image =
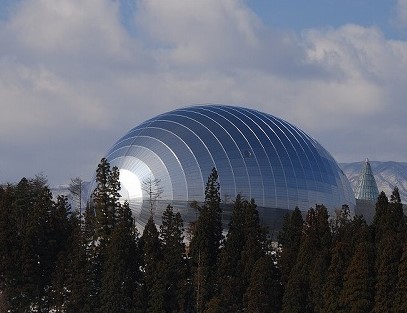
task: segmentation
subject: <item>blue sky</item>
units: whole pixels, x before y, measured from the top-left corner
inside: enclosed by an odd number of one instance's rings
[[[374,26],[381,28],[388,35],[393,36],[398,33],[390,24],[395,5],[395,1],[377,0],[379,1],[363,0],[310,0],[305,2],[300,0],[293,1],[275,0],[254,0],[246,2],[265,23],[271,27],[301,31],[302,29],[320,27],[337,27],[349,23],[357,24],[369,27]]]
[[[366,158],[381,161],[407,161],[406,119],[407,73],[407,0],[390,1],[344,0],[298,1],[264,0],[1,0],[0,5],[0,134],[0,182],[14,181],[43,172],[52,184],[64,183],[77,176],[90,180],[98,162],[114,142],[130,129],[152,116],[183,106],[201,103],[223,103],[251,107],[282,118],[301,128],[324,146],[338,162],[362,161]]]

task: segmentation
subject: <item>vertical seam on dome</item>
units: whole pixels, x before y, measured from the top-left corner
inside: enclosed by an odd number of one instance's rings
[[[231,162],[227,152],[225,148],[217,136],[205,125],[197,120],[190,118],[200,124],[210,132],[218,143],[219,143],[219,145],[222,149],[229,164],[230,168],[230,172],[232,173],[235,192],[235,195],[237,191],[236,182],[236,180],[234,170]],[[201,112],[197,111],[190,109],[192,110],[183,109],[186,111],[192,113],[197,114],[205,118],[209,119],[220,126],[216,121],[206,115],[202,114]],[[213,161],[215,168],[217,168],[218,172],[222,170],[221,169],[217,167],[215,159],[213,157],[211,149],[208,148],[208,151]],[[222,189],[222,187],[221,174],[219,177],[220,188]],[[203,107],[199,107],[200,110]],[[203,139],[202,142],[204,142]]]
[[[263,198],[262,201],[262,206],[266,205],[265,204],[265,187],[263,173],[258,160],[258,157],[250,142],[243,133],[239,130],[242,134],[250,148],[252,153],[253,153],[257,164],[257,167],[261,177],[262,189]],[[259,139],[257,135],[250,126],[240,118],[233,114],[236,118],[240,120],[253,135],[257,140],[260,146],[262,147],[271,168],[270,161],[266,152],[263,145]],[[233,111],[234,111],[250,120],[258,127],[257,123],[254,122],[252,118],[251,118],[246,114],[248,113],[245,109],[241,108],[230,108],[232,112]]]
[[[288,188],[288,184],[286,172],[284,166],[281,166],[283,173],[286,187],[287,207],[286,209],[292,210],[290,202],[289,192]],[[280,142],[284,149],[288,157],[292,167],[293,168],[292,162],[291,160],[288,152],[280,137],[277,134],[273,128],[267,123],[265,123],[268,129],[269,129],[273,132],[276,137]],[[264,114],[261,114],[261,116],[270,122],[277,126],[272,119],[276,117]],[[281,162],[281,157],[277,149],[275,149],[277,155],[279,159],[281,165],[283,165],[282,160]],[[269,137],[270,142],[272,142],[270,138]],[[274,145],[273,143],[273,147],[275,148]]]

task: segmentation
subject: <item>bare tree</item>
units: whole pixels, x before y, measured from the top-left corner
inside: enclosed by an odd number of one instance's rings
[[[144,192],[148,195],[148,199],[150,207],[150,213],[153,214],[153,213],[156,208],[158,199],[160,198],[163,192],[163,188],[161,185],[161,180],[157,178],[153,178],[150,174],[149,176],[145,178],[142,182],[141,187]]]
[[[81,208],[82,204],[82,185],[83,181],[81,178],[77,177],[72,179],[71,178],[71,183],[70,183],[68,188],[70,192],[74,203],[76,208],[78,208],[79,213],[81,214],[82,212]]]

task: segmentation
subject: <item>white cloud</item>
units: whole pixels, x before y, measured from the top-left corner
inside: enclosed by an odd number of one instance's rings
[[[396,25],[397,25],[402,28],[406,28],[407,26],[407,1],[405,0],[397,0],[396,9],[396,15],[395,19]]]
[[[176,0],[172,1],[150,0],[140,0],[140,10],[136,17],[138,23],[149,36],[152,41],[159,47],[158,51],[165,61],[171,62],[173,66],[211,67],[217,65],[237,65],[237,62],[243,62],[249,58],[248,52],[254,52],[261,45],[257,33],[260,23],[256,16],[248,10],[241,0],[198,0],[192,1]]]

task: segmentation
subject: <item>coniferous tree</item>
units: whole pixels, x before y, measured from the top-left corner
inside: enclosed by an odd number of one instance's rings
[[[397,234],[387,233],[382,239],[379,244],[376,257],[377,271],[376,276],[374,312],[398,312],[394,307],[396,292],[396,288],[398,280],[398,273],[399,263],[402,252],[402,248],[399,243]]]
[[[22,244],[22,268],[23,278],[22,293],[26,299],[29,306],[40,312],[49,312],[49,299],[48,290],[51,283],[52,271],[55,261],[56,250],[55,243],[49,236],[48,231],[50,225],[49,221],[53,206],[52,197],[51,193],[47,186],[37,179],[30,182],[31,196],[31,204],[27,213],[27,220],[25,233]]]
[[[69,242],[69,238],[72,234],[73,228],[70,217],[70,207],[66,197],[62,196],[58,196],[57,201],[54,206],[55,213],[49,217],[50,225],[48,229],[50,239],[54,242],[53,247],[49,251],[50,254],[54,254],[55,261],[51,271],[52,277],[51,285],[49,289],[50,305],[55,312],[62,312],[66,304],[66,298],[67,292],[66,283],[67,269],[64,264],[66,259]]]
[[[118,167],[111,169],[108,161],[103,157],[98,166],[96,173],[96,187],[92,194],[91,204],[95,214],[96,221],[95,228],[98,244],[102,250],[109,240],[116,221],[116,211],[120,206],[119,200],[120,196],[119,192],[120,188],[119,175]]]
[[[389,224],[388,222],[389,218],[389,202],[387,197],[386,195],[383,191],[379,194],[375,207],[375,213],[372,226],[374,231],[374,241],[377,248],[378,244],[384,235],[384,234],[388,228]]]
[[[272,255],[266,255],[257,260],[251,275],[248,288],[245,295],[245,311],[255,313],[269,312],[271,313],[280,311],[281,307],[282,288],[281,281],[281,274],[276,265],[276,258]]]
[[[50,294],[52,277],[58,254],[64,247],[67,235],[66,224],[66,216],[60,212],[66,212],[66,208],[62,208],[67,202],[61,201],[54,203],[45,178],[39,175],[35,179],[28,180],[24,178],[15,186],[8,186],[7,203],[8,222],[7,229],[12,232],[9,242],[2,246],[2,251],[6,251],[9,255],[2,259],[7,269],[7,273],[3,282],[9,310],[15,312],[33,310],[40,312],[48,312],[51,304]]]
[[[376,271],[375,300],[373,312],[396,312],[394,308],[396,293],[395,287],[398,281],[398,272],[399,264],[403,249],[403,245],[405,238],[405,219],[397,186],[393,191],[389,202],[386,203],[384,195],[382,200],[379,198],[376,208],[376,214],[374,226],[375,235],[376,257],[375,267]]]
[[[403,204],[402,204],[400,196],[398,187],[396,186],[393,190],[390,199],[389,207],[390,211],[390,219],[389,224],[393,225],[392,228],[394,231],[400,235],[400,239],[404,239],[405,238],[406,226],[406,221],[403,210]]]
[[[67,242],[67,250],[60,254],[59,260],[54,279],[58,287],[58,282],[62,284],[62,289],[56,289],[55,292],[60,293],[59,296],[63,298],[63,302],[56,302],[56,305],[60,304],[60,307],[64,309],[67,313],[81,312],[82,313],[93,313],[92,298],[88,296],[91,294],[92,286],[92,277],[91,264],[88,258],[88,242],[85,238],[80,214],[77,212],[70,217],[71,232]]]
[[[117,213],[117,220],[114,228],[112,232],[111,240],[108,242],[106,258],[103,268],[103,273],[101,295],[101,308],[100,312],[104,312],[108,313],[113,312],[130,312],[134,305],[135,288],[140,278],[138,271],[140,265],[138,261],[137,240],[137,233],[134,227],[134,222],[128,202],[125,202],[119,209]]]
[[[343,286],[343,277],[348,267],[354,251],[355,245],[355,241],[359,240],[360,232],[363,229],[367,229],[366,221],[363,218],[358,216],[351,218],[349,208],[345,204],[337,214],[335,219],[332,221],[331,226],[333,237],[331,260],[328,270],[326,284],[324,288],[323,307],[322,311],[327,313],[340,311],[340,303],[338,295],[341,293]]]
[[[10,254],[6,259],[8,267],[6,273],[6,286],[5,291],[8,301],[9,310],[19,312],[23,312],[30,304],[30,298],[25,287],[26,281],[24,277],[22,269],[24,264],[23,251],[27,250],[28,243],[26,243],[26,226],[32,203],[33,203],[31,186],[27,178],[22,178],[18,184],[15,187],[11,188],[12,196],[12,206],[9,211],[10,215],[9,225],[9,229],[14,232],[14,236],[11,237],[13,249],[9,250]]]
[[[395,300],[394,307],[394,311],[397,312],[403,313],[407,313],[407,296],[406,298],[407,292],[407,240],[404,245],[403,251],[399,265],[398,272],[398,283],[397,281]]]
[[[213,311],[219,310],[224,312],[229,311],[237,312],[242,309],[244,289],[241,279],[243,270],[241,261],[243,249],[245,245],[245,208],[247,201],[242,199],[241,195],[239,193],[235,199],[228,231],[223,247],[221,251],[217,268],[217,274],[219,289],[219,294],[211,300],[210,306]]]
[[[14,290],[16,279],[19,275],[18,273],[20,270],[17,262],[19,237],[17,232],[13,207],[15,186],[9,185],[3,187],[0,185],[0,287],[2,300],[1,311],[8,311],[9,301],[14,294]]]
[[[163,258],[164,264],[163,268],[164,272],[163,274],[165,289],[164,301],[165,305],[165,312],[182,312],[187,311],[190,304],[188,301],[188,296],[189,290],[187,282],[187,266],[185,257],[185,248],[183,232],[184,232],[183,221],[179,212],[175,213],[172,206],[168,205],[162,216],[162,224],[160,227],[160,237],[162,244]]]
[[[304,226],[304,230],[298,255],[296,264],[292,270],[284,294],[282,312],[318,312],[322,310],[323,288],[325,284],[327,270],[329,266],[331,242],[331,234],[328,219],[327,209],[322,205],[317,205],[315,209],[311,208],[308,212]]]
[[[247,201],[245,204],[244,217],[245,221],[244,230],[244,238],[245,242],[241,254],[241,260],[242,274],[241,278],[244,289],[247,289],[251,275],[257,261],[267,254],[270,244],[267,238],[268,229],[261,226],[259,216],[254,199],[249,202]]]
[[[142,311],[153,312],[164,312],[165,306],[164,302],[165,298],[165,286],[163,283],[164,264],[161,243],[159,237],[159,233],[153,219],[153,215],[151,215],[144,229],[141,239],[141,246],[143,257],[143,271],[144,275],[143,280],[144,283],[142,292],[144,300],[142,304]]]
[[[199,212],[199,217],[195,225],[195,230],[190,245],[190,251],[193,264],[194,278],[196,297],[196,308],[197,312],[202,312],[206,304],[213,296],[217,290],[215,272],[222,239],[222,224],[221,215],[222,211],[220,205],[221,200],[219,191],[220,187],[218,181],[218,174],[215,168],[213,168],[206,185],[205,192],[205,200],[202,208],[196,203],[192,204]]]
[[[211,312],[223,311],[232,312],[241,312],[244,308],[244,296],[247,292],[254,269],[258,260],[263,258],[269,252],[269,242],[267,239],[267,229],[261,226],[256,205],[253,199],[251,201],[243,200],[239,194],[236,198],[229,227],[230,227],[223,247],[221,251],[218,266],[218,283],[219,293],[209,302],[209,308]]]
[[[85,209],[83,220],[82,231],[82,236],[84,243],[86,263],[87,282],[89,287],[87,303],[92,308],[97,308],[99,303],[100,280],[101,278],[101,265],[99,261],[100,259],[97,252],[96,229],[96,217],[95,212],[92,205],[89,202]],[[77,254],[81,253],[80,248]]]
[[[370,240],[367,237],[365,240],[361,240],[357,245],[349,266],[348,267],[345,273],[343,287],[340,298],[341,311],[353,313],[362,312],[371,312],[373,307],[374,295],[374,252],[372,244]]]
[[[119,171],[117,167],[111,168],[109,163],[106,158],[102,158],[96,171],[96,187],[93,192],[91,197],[90,206],[85,213],[85,236],[89,239],[88,257],[91,263],[90,266],[91,291],[90,296],[91,302],[91,306],[96,309],[100,309],[100,297],[102,285],[102,280],[104,264],[106,260],[108,242],[109,243],[116,224],[118,211],[121,207],[119,200],[120,196],[119,192],[120,188]]]
[[[304,219],[303,221],[302,213],[297,206],[294,211],[286,215],[284,218],[283,226],[281,230],[278,235],[278,242],[280,250],[278,262],[281,270],[281,277],[283,286],[286,286],[290,273],[296,262],[301,240],[303,229]]]

